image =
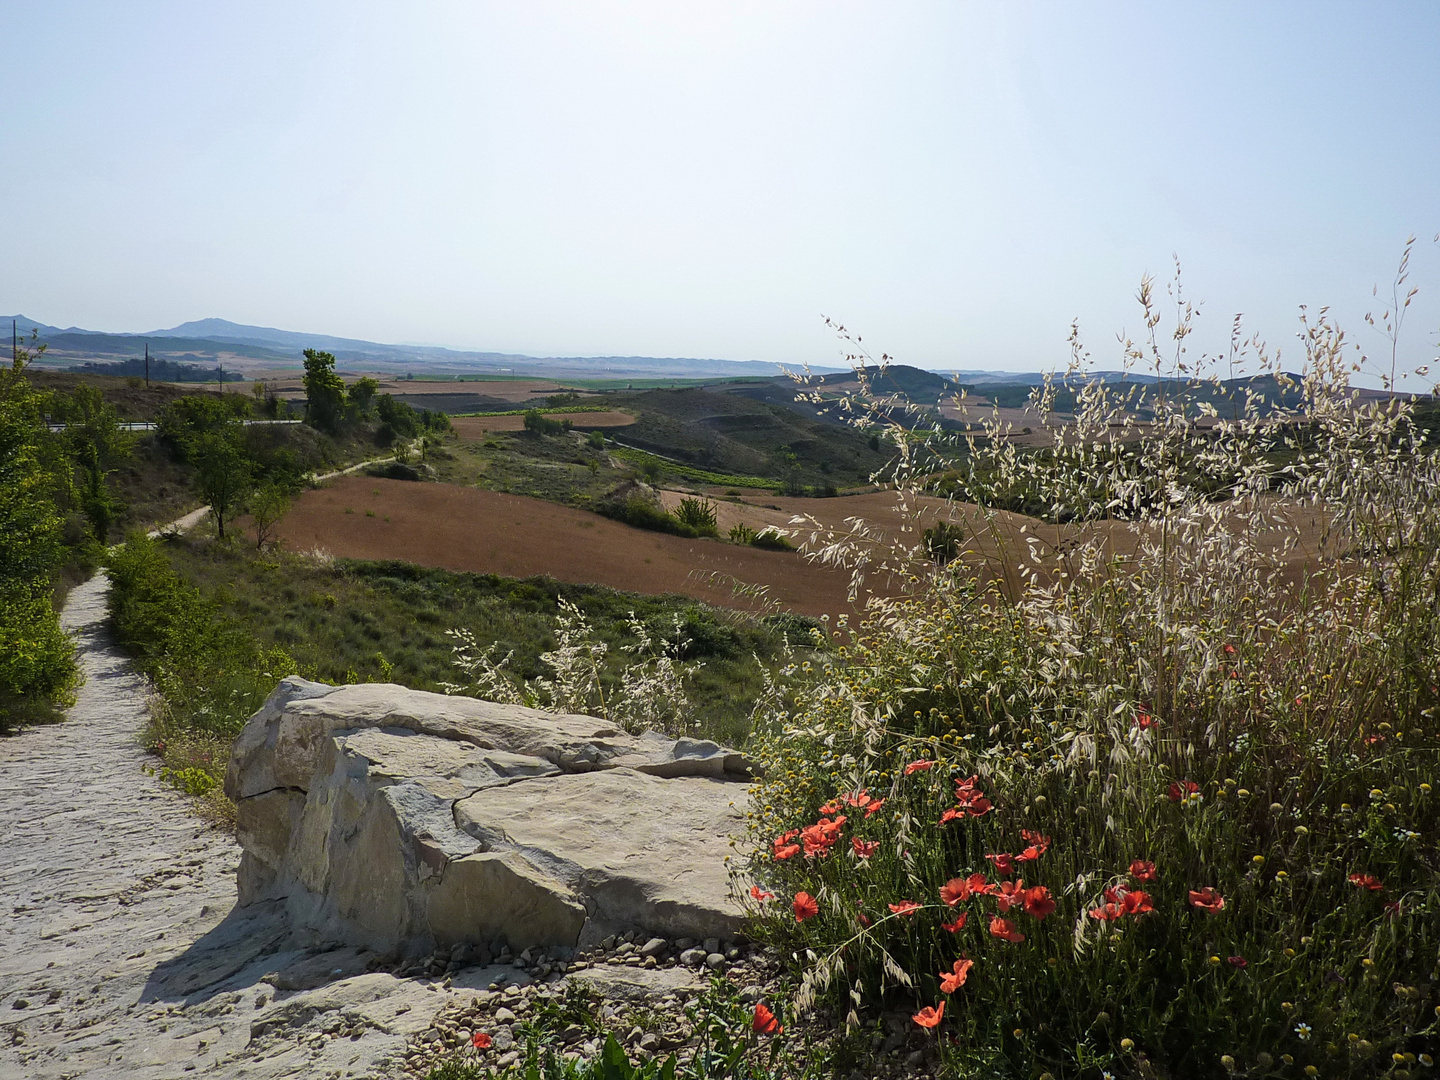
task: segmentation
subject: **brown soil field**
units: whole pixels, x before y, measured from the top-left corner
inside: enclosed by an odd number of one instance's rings
[[[469,416],[453,417],[451,421],[455,431],[462,441],[482,441],[489,433],[523,431],[523,416]],[[635,423],[635,417],[618,411],[544,414],[549,418],[556,420],[570,420],[573,428],[579,430],[620,427]]]
[[[693,540],[636,529],[591,513],[536,499],[452,485],[346,477],[303,494],[281,524],[278,535],[289,550],[323,549],[338,557],[402,560],[428,566],[517,577],[548,575],[564,582],[597,584],[645,594],[678,593],[723,606],[753,610],[756,603],[732,595],[731,580],[768,588],[768,596],[785,609],[814,616],[855,611],[847,599],[848,575],[807,562],[800,554],[764,551],[711,540]],[[723,576],[723,583],[707,579],[711,573]]]
[[[802,498],[747,494],[732,500],[712,498],[721,535],[740,522],[758,530],[771,525],[790,532],[792,541],[808,551],[852,532],[854,519],[862,519],[873,539],[869,544],[877,563],[884,548],[895,543],[909,549],[919,543],[922,531],[941,519],[960,525],[966,534],[960,559],[983,579],[992,580],[1002,567],[1012,575],[1017,564],[1028,559],[1029,537],[1040,557],[1049,562],[1056,553],[1074,549],[1084,539],[1099,538],[1113,555],[1126,559],[1136,553],[1141,537],[1126,522],[1102,521],[1083,525],[1054,525],[1016,513],[996,512],[989,520],[976,505],[923,496],[915,497],[906,505],[897,492],[886,490],[826,498]],[[1263,533],[1257,539],[1278,549],[1288,535],[1298,542],[1284,559],[1286,580],[1299,580],[1321,550],[1322,515],[1312,508],[1286,506],[1277,499],[1269,510],[1286,523]],[[672,512],[688,492],[661,491],[662,502]]]

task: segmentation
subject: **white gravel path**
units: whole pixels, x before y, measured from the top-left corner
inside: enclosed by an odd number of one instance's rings
[[[232,838],[194,818],[184,797],[145,770],[155,765],[137,741],[146,719],[145,686],[110,640],[103,622],[108,580],[102,573],[70,593],[61,621],[76,637],[85,682],[64,722],[0,740],[0,1080],[75,1078],[155,1080],[201,1074],[225,1077],[388,1077],[405,1044],[454,993],[430,982],[365,971],[368,957],[347,949],[298,948],[268,908],[233,909],[238,848]]]

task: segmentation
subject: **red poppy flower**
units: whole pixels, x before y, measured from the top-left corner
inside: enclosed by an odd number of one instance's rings
[[[889,799],[881,799],[870,802],[865,808],[867,819],[879,811],[886,803]]]
[[[892,913],[903,917],[911,915],[920,909],[921,905],[913,901],[906,900],[896,904],[889,904],[887,905]]]
[[[841,830],[847,819],[843,814],[832,821],[823,817],[815,824],[799,831],[804,848],[806,859],[825,856],[837,841]]]
[[[789,831],[774,840],[774,859],[781,860],[789,858],[799,853],[801,849],[799,845],[790,842],[801,833],[799,829]]]
[[[1352,885],[1365,890],[1376,892],[1383,890],[1383,884],[1378,878],[1372,875],[1360,873],[1351,873],[1347,879]]]
[[[943,825],[953,820],[962,819],[966,816],[966,812],[964,808],[960,807],[952,807],[946,809],[942,814],[938,824]]]
[[[769,892],[764,891],[757,885],[751,887],[750,893],[751,897],[758,902],[763,903],[774,898],[774,894]]]
[[[906,765],[903,772],[906,777],[922,771],[928,771],[934,766],[935,762],[930,760],[917,760]]]
[[[1199,792],[1199,785],[1191,780],[1182,782],[1171,782],[1167,793],[1170,800],[1177,802]]]
[[[1248,962],[1245,957],[1237,955],[1232,955],[1227,958],[1227,962],[1233,967],[1238,969],[1242,969],[1246,967]]]
[[[986,854],[985,858],[995,866],[997,872],[1003,875],[1010,875],[1014,870],[1014,856],[1006,853],[1001,853],[997,854]]]
[[[1114,921],[1120,918],[1124,913],[1120,905],[1114,902],[1108,902],[1094,909],[1090,909],[1088,913],[1092,918],[1105,921]]]
[[[783,1027],[770,1009],[761,1002],[755,1006],[752,1027],[755,1032],[768,1035],[783,1033]]]
[[[1120,900],[1123,913],[1136,916],[1153,911],[1153,905],[1148,894],[1139,890],[1128,890],[1121,893]]]
[[[966,879],[954,878],[942,885],[939,891],[940,898],[947,906],[954,907],[961,902],[969,900],[973,890]]]
[[[956,918],[951,923],[941,922],[941,928],[951,933],[957,933],[965,926],[969,915],[963,911],[958,913]]]
[[[918,1025],[927,1029],[932,1029],[939,1025],[942,1020],[945,1006],[943,999],[936,1007],[925,1007],[912,1017],[913,1021]]]
[[[1011,907],[1022,905],[1024,901],[1024,888],[1023,879],[1018,879],[1012,882],[1002,882],[994,892],[999,910],[1003,913],[1009,911]]]
[[[1233,644],[1227,643],[1223,646],[1224,653],[1231,656],[1235,655],[1237,650]]]
[[[862,808],[870,803],[871,799],[867,789],[862,789],[854,793],[843,796],[843,801],[845,804],[853,807]]]
[[[856,855],[863,859],[867,859],[880,847],[879,842],[875,841],[867,841],[863,840],[858,837],[852,837],[852,848]]]
[[[1041,921],[1056,910],[1056,903],[1051,897],[1048,888],[1044,886],[1034,886],[1024,891],[1024,906],[1026,913]]]
[[[1025,936],[1019,932],[1013,923],[1006,919],[996,915],[990,920],[989,931],[991,935],[1014,943],[1025,940]]]
[[[973,776],[966,780],[956,780],[956,803],[967,810],[973,816],[981,816],[992,808],[991,802],[976,786],[977,777]]]
[[[1402,912],[1402,904],[1398,901],[1390,901],[1385,904],[1385,913],[1388,918],[1397,918]]]
[[[1148,730],[1157,726],[1157,722],[1151,714],[1142,710],[1137,713],[1134,722],[1135,726],[1143,730]]]
[[[473,1046],[478,1050],[488,1049],[492,1044],[492,1039],[490,1035],[481,1031],[477,1031],[473,1033],[471,1041]]]
[[[969,959],[956,959],[951,972],[940,972],[940,988],[943,993],[950,994],[957,990],[964,985],[973,966],[973,961]]]
[[[802,923],[808,919],[819,914],[818,902],[809,894],[803,891],[796,894],[792,906],[797,922]]]
[[[1218,912],[1224,908],[1225,904],[1224,898],[1212,887],[1207,887],[1198,891],[1189,891],[1189,902],[1195,907],[1213,914]]]
[[[1129,874],[1138,881],[1149,882],[1156,880],[1157,872],[1155,864],[1149,861],[1136,859],[1129,865]]]

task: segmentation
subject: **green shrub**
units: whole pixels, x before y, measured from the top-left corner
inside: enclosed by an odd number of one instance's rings
[[[957,557],[965,538],[963,528],[951,522],[941,521],[923,531],[922,542],[925,549],[934,560],[941,565],[947,564]]]
[[[603,515],[635,527],[691,538],[715,534],[700,531],[687,524],[651,500],[637,494],[620,501],[602,502],[597,511]]]
[[[144,736],[147,745],[161,753],[167,763],[166,777],[191,795],[210,795],[223,778],[230,741],[283,677],[296,672],[296,663],[283,648],[262,646],[253,633],[221,613],[218,603],[181,579],[172,566],[161,542],[138,533],[110,553],[106,567],[112,583],[108,599],[109,622],[118,643],[130,653],[161,694],[161,704]]]
[[[771,527],[761,531],[750,540],[750,545],[765,550],[782,551],[796,551],[795,547],[789,539]]]
[[[676,519],[691,529],[698,535],[714,536],[718,535],[716,512],[715,505],[707,500],[691,497],[687,497],[682,499],[675,514]]]
[[[554,435],[561,434],[570,430],[572,425],[570,419],[554,420],[546,416],[538,409],[525,410],[523,423],[526,431],[544,435]]]
[[[750,545],[756,537],[756,530],[742,522],[736,524],[729,529],[728,537],[731,543],[742,545]]]
[[[53,710],[67,702],[75,677],[72,644],[62,631],[52,601],[53,575],[66,557],[60,505],[73,501],[74,489],[70,481],[70,463],[57,453],[40,413],[40,398],[23,374],[23,357],[12,370],[0,371],[0,733],[18,723],[53,718]],[[83,525],[75,543],[85,544]]]

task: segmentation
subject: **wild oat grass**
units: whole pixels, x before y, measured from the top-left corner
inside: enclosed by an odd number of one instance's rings
[[[804,973],[797,1006],[826,1010],[860,1028],[881,1008],[906,1007],[938,1043],[946,1076],[1406,1076],[1430,1064],[1440,1042],[1440,876],[1437,872],[1436,764],[1440,762],[1440,458],[1414,421],[1414,403],[1401,395],[1364,401],[1351,389],[1348,343],[1324,313],[1304,316],[1305,371],[1293,379],[1236,325],[1229,356],[1192,362],[1185,350],[1195,314],[1175,289],[1177,317],[1167,332],[1148,278],[1140,292],[1147,337],[1124,343],[1123,363],[1162,377],[1155,390],[1095,378],[1077,333],[1072,336],[1075,417],[1062,425],[1052,412],[1058,379],[1036,389],[1032,402],[1055,441],[1044,454],[1016,449],[997,418],[957,455],[943,434],[901,426],[904,402],[864,391],[844,406],[862,426],[882,427],[899,451],[891,481],[912,499],[957,473],[989,523],[1018,488],[1040,496],[1052,522],[962,545],[954,560],[933,559],[922,539],[881,549],[861,522],[843,536],[808,527],[815,556],[862,573],[882,567],[912,576],[914,596],[876,603],[787,707],[777,694],[759,730],[767,773],[754,798],[750,896],[762,933]],[[1289,407],[1251,395],[1225,400],[1216,369],[1257,366],[1294,390]],[[857,377],[885,367],[857,351]]]

